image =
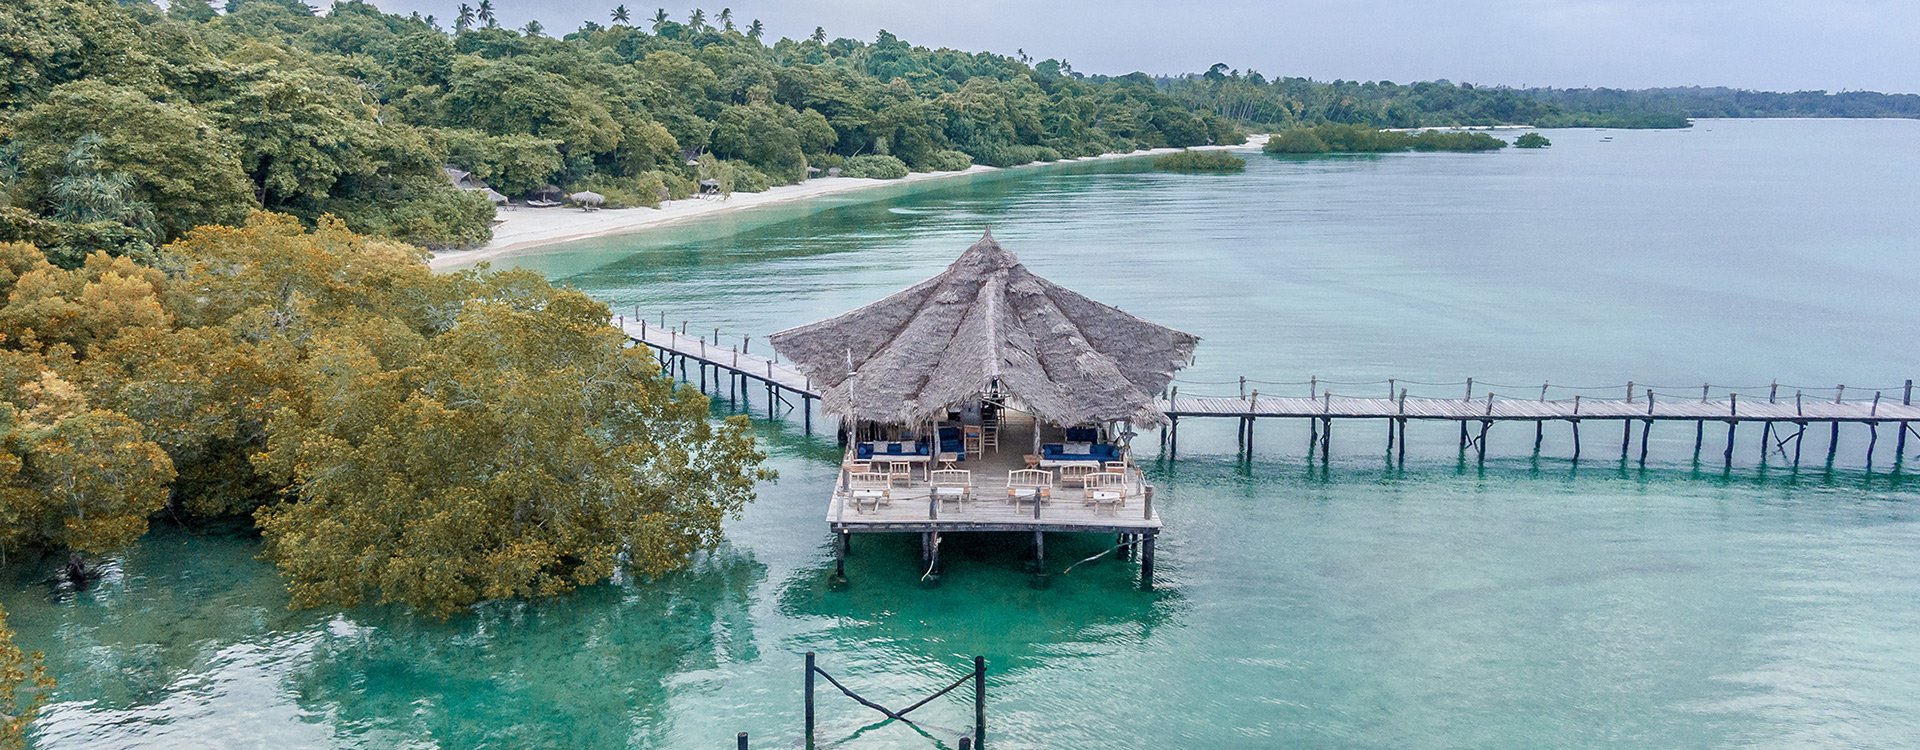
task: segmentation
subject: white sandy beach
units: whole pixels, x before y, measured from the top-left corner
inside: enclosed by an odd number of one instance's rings
[[[587,212],[571,208],[519,208],[499,212],[492,241],[476,249],[441,252],[432,258],[429,266],[435,270],[448,270],[497,259],[534,248],[577,240],[629,233],[706,216],[804,200],[866,189],[994,171],[998,168],[977,165],[964,171],[913,173],[899,180],[852,178],[820,178],[793,185],[775,187],[760,193],[736,193],[726,198],[694,198],[662,202],[659,208],[636,208]],[[1044,167],[1048,165],[1155,155],[1180,151],[1172,147],[1012,167],[1016,169]],[[1221,150],[1258,149],[1268,136],[1253,134],[1245,144],[1234,146],[1201,146],[1193,150]]]

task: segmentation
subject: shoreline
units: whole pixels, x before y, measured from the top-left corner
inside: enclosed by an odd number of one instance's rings
[[[658,208],[608,209],[590,212],[569,208],[517,208],[496,214],[503,222],[494,228],[494,239],[478,248],[434,253],[428,263],[434,271],[452,270],[541,248],[581,240],[635,233],[700,218],[895,185],[931,181],[1015,169],[1159,155],[1184,150],[1171,147],[1033,163],[1002,168],[977,165],[961,171],[911,173],[904,178],[888,180],[864,178],[817,178],[793,185],[777,186],[761,193],[736,193],[726,198],[690,198],[662,202]],[[1244,144],[1225,146],[1196,146],[1189,150],[1227,150],[1258,149],[1268,136],[1253,133]]]

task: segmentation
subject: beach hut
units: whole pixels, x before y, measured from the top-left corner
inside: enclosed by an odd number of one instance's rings
[[[1160,523],[1129,445],[1135,429],[1167,423],[1159,398],[1179,369],[1190,363],[1198,338],[1102,304],[1033,274],[988,233],[938,275],[890,296],[833,318],[772,334],[770,344],[809,378],[826,413],[838,416],[848,448],[843,467],[847,474],[896,473],[895,464],[907,464],[907,487],[892,489],[890,507],[871,510],[838,501],[851,498],[842,481],[828,518],[838,533],[914,530],[933,535],[946,531],[1033,531],[1038,554],[1044,551],[1041,531],[1108,531],[1149,544]],[[932,496],[933,486],[916,488],[914,476],[932,477],[933,468],[968,471],[972,497],[1007,497],[1006,503],[974,502],[975,509],[940,510],[940,503],[916,503],[911,498]]]
[[[569,200],[586,211],[598,210],[605,202],[605,196],[596,192],[588,191],[580,191],[567,196]]]

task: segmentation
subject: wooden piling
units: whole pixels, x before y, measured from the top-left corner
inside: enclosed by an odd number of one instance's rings
[[[815,686],[816,656],[814,651],[805,652],[804,705],[805,747],[811,750],[815,745]]]
[[[1648,442],[1650,435],[1650,430],[1653,423],[1653,419],[1647,419],[1643,421],[1641,440],[1641,447],[1638,462],[1640,466],[1644,467],[1647,461],[1648,453]]]
[[[1155,557],[1155,543],[1157,535],[1157,530],[1150,530],[1145,532],[1141,547],[1141,586],[1143,590],[1152,590],[1153,586],[1154,563]]]
[[[1727,443],[1724,455],[1724,463],[1727,468],[1730,468],[1735,444],[1735,431],[1739,423],[1734,420],[1728,420],[1728,426]]]
[[[987,668],[984,656],[976,655],[974,659],[974,691],[975,695],[974,718],[973,747],[977,750],[984,748],[986,731],[986,680]]]
[[[1323,467],[1328,465],[1330,456],[1331,430],[1332,419],[1325,416],[1322,421],[1321,454],[1321,462]]]

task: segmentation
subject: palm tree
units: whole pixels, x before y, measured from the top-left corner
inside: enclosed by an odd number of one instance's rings
[[[438,30],[436,16],[429,14],[423,18],[425,24],[431,28]]]
[[[764,28],[762,22],[758,19],[754,19],[748,28],[746,34],[750,39],[758,40],[764,35]]]
[[[523,28],[524,34],[529,37],[538,36],[543,32],[543,25],[537,20],[530,20]]]
[[[656,33],[665,27],[666,24],[670,22],[670,17],[664,8],[659,8],[656,12],[652,19],[652,28]]]
[[[810,38],[815,44],[824,44],[827,37],[823,27],[817,26]]]
[[[702,30],[706,27],[705,14],[703,10],[695,8],[690,15],[688,26],[693,30],[697,32]]]
[[[735,27],[732,20],[733,14],[730,8],[723,8],[717,17],[726,31],[733,31]]]
[[[471,28],[474,22],[474,9],[468,3],[461,3],[458,7],[458,11],[455,23],[455,29],[456,33],[464,32]]]
[[[483,22],[487,28],[497,28],[497,20],[494,13],[492,0],[479,0],[477,18]]]
[[[625,24],[629,22],[630,18],[630,13],[624,4],[616,6],[611,13],[611,20],[617,24]]]

